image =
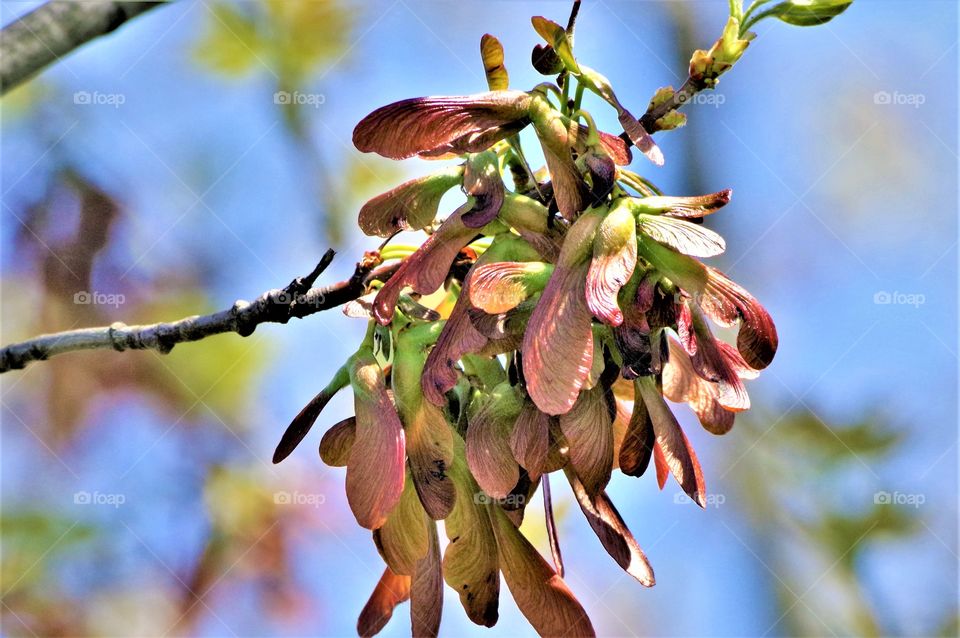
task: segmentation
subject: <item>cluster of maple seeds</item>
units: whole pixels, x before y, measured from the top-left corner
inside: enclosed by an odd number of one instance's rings
[[[593,531],[618,564],[645,586],[655,581],[646,557],[604,490],[614,470],[641,477],[653,459],[660,488],[671,473],[691,498],[702,505],[706,492],[698,460],[666,400],[689,403],[706,430],[719,435],[731,429],[735,413],[750,407],[743,383],[771,362],[777,347],[777,332],[767,312],[750,294],[717,270],[698,261],[724,252],[724,239],[702,225],[702,218],[728,203],[730,190],[694,197],[669,197],[629,168],[632,144],[657,164],[664,157],[639,121],[620,103],[605,77],[576,61],[562,27],[541,17],[533,24],[548,43],[534,51],[535,67],[581,87],[574,101],[559,86],[546,82],[527,92],[509,89],[502,48],[493,36],[484,36],[480,46],[490,90],[476,95],[407,99],[374,111],[359,123],[353,137],[357,149],[391,158],[459,158],[461,162],[406,183],[367,202],[358,220],[365,233],[390,239],[400,231],[429,231],[419,248],[385,244],[378,258],[398,263],[391,276],[345,310],[369,322],[362,345],[290,425],[277,450],[274,461],[283,460],[304,437],[330,398],[348,385],[354,393],[355,416],[332,426],[321,440],[320,455],[327,464],[346,467],[346,497],[359,524],[369,529],[387,566],[357,625],[361,636],[379,632],[400,602],[410,599],[414,635],[437,635],[444,581],[456,591],[471,621],[490,627],[497,621],[501,573],[522,612],[541,635],[593,635],[591,622],[565,583],[549,498],[549,473],[562,471]],[[554,566],[547,563],[518,529],[527,504],[542,485]],[[624,135],[600,132],[579,102],[584,87],[615,107]],[[531,126],[547,160],[545,169],[531,171],[518,134]],[[467,201],[438,224],[437,215],[442,196],[459,185]],[[723,327],[740,324],[735,347],[713,337],[710,322]],[[436,521],[442,521],[449,543],[441,554]]]

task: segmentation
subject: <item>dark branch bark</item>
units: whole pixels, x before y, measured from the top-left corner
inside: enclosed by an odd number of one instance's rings
[[[227,309],[208,315],[187,317],[174,322],[132,326],[118,322],[108,326],[81,329],[44,335],[0,349],[0,373],[22,368],[30,362],[44,360],[56,355],[80,350],[109,349],[120,351],[131,349],[152,349],[166,354],[178,343],[197,341],[216,334],[232,332],[248,337],[262,323],[286,323],[292,318],[301,318],[347,303],[363,295],[369,283],[375,280],[387,281],[399,267],[399,261],[383,265],[376,253],[368,253],[357,265],[353,275],[348,280],[324,287],[311,287],[331,261],[335,253],[329,249],[311,274],[295,279],[286,288],[267,291],[251,302],[240,300]]]
[[[566,30],[567,36],[573,47],[573,41],[576,21],[578,17],[581,7],[581,0],[574,0],[571,8],[571,12],[567,23]]]
[[[102,0],[56,0],[47,3],[18,19],[0,31],[0,96],[31,77],[49,64],[96,37],[110,33],[132,18],[159,5],[164,2],[129,2]]]

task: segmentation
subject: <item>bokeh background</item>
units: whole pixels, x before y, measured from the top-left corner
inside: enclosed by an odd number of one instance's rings
[[[690,194],[733,187],[735,200],[707,223],[727,236],[728,254],[713,261],[762,300],[777,322],[782,343],[775,363],[749,388],[755,407],[722,439],[703,432],[686,408],[676,407],[704,465],[711,502],[705,512],[688,503],[672,480],[661,494],[653,477],[615,477],[610,492],[656,568],[658,586],[648,591],[630,579],[606,556],[564,489],[555,489],[569,583],[604,636],[956,635],[958,583],[957,274],[957,6],[953,1],[858,2],[825,27],[803,29],[765,20],[748,52],[717,89],[689,107],[687,128],[657,135],[668,165],[634,164],[670,194]],[[1,102],[2,342],[85,325],[166,320],[223,308],[308,272],[328,246],[340,254],[323,281],[346,278],[360,252],[377,244],[353,228],[359,204],[404,179],[431,169],[423,160],[392,163],[354,151],[349,138],[355,122],[378,105],[413,95],[470,93],[485,89],[477,42],[486,31],[502,38],[513,87],[529,87],[541,80],[529,66],[533,14],[566,20],[567,2],[279,1],[228,2],[176,2],[146,14],[67,57]],[[171,354],[101,352],[69,355],[2,376],[2,634],[12,636],[352,636],[357,615],[383,568],[367,532],[357,527],[343,497],[343,471],[320,463],[315,432],[283,465],[268,460],[282,429],[360,341],[363,325],[332,311],[284,326],[264,325],[247,339],[228,334],[177,347]],[[623,101],[640,113],[657,87],[681,84],[691,50],[708,47],[723,28],[727,2],[586,1],[577,28],[577,57],[609,76]],[[505,590],[495,637],[532,634]],[[480,635],[447,591],[443,634]],[[346,392],[326,411],[317,429],[350,414]],[[12,1],[0,5],[4,25],[38,4]],[[407,636],[410,621],[404,604],[383,633]],[[525,531],[545,549],[541,519],[531,510]],[[594,102],[602,126],[614,128],[612,113]],[[277,104],[283,90],[299,105]]]

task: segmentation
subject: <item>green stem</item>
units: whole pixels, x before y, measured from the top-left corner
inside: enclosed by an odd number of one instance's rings
[[[380,250],[380,256],[383,261],[386,261],[390,259],[401,259],[407,257],[416,251],[420,247],[406,244],[390,244]]]
[[[777,14],[776,6],[752,16],[749,15],[745,16],[740,28],[740,35],[741,37],[755,24],[765,18]],[[754,9],[766,3],[769,0],[763,0],[757,3],[750,9]]]
[[[578,81],[574,101],[574,113],[580,110],[585,87],[583,84]]]
[[[541,199],[543,198],[543,194],[540,189],[536,179],[534,171],[527,160],[523,151],[519,134],[515,134],[507,140],[513,150],[519,158],[528,176],[530,182]]]
[[[741,24],[750,19],[753,14],[757,9],[766,4],[767,4],[773,0],[754,0],[748,8],[741,18]]]
[[[371,353],[373,352],[375,330],[377,325],[376,321],[372,320],[368,322],[368,324],[365,336],[358,349],[357,354],[365,350]]]
[[[501,383],[507,380],[507,375],[500,362],[496,357],[489,358],[476,355],[464,355],[462,359],[464,370],[467,374],[478,378],[488,392]]]
[[[729,0],[729,10],[730,16],[737,18],[739,20],[741,17],[743,12],[742,5],[742,0]]]
[[[587,111],[579,111],[577,114],[578,118],[581,117],[587,122],[588,127],[587,146],[597,146],[600,142],[599,132],[596,124],[591,114]]]
[[[542,82],[534,87],[531,92],[537,92],[543,95],[544,98],[550,106],[556,110],[562,110],[550,102],[549,93],[552,93],[558,100],[562,100],[563,98],[561,90],[555,85],[549,82]]]
[[[571,79],[570,74],[565,71],[561,73],[559,80],[562,88],[560,99],[561,103],[561,112],[566,115],[570,115],[570,111],[568,107],[569,99],[569,87]]]

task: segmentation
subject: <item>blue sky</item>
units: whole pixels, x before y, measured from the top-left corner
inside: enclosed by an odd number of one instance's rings
[[[732,187],[734,202],[707,222],[727,238],[728,253],[714,262],[763,301],[777,323],[781,345],[775,364],[749,387],[754,401],[769,412],[774,437],[777,415],[790,406],[807,406],[830,424],[883,413],[905,437],[893,460],[875,468],[864,462],[839,488],[866,495],[881,490],[925,494],[922,531],[910,547],[872,550],[861,571],[873,604],[903,633],[928,631],[941,607],[957,594],[957,8],[953,2],[858,2],[843,17],[819,29],[799,29],[768,20],[757,27],[758,38],[708,102],[690,106],[688,128],[658,135],[667,166],[635,165],[667,192],[680,194],[694,168],[708,191]],[[40,78],[52,91],[35,106],[45,110],[43,133],[8,114],[2,123],[3,276],[29,276],[12,256],[19,225],[11,214],[42,192],[46,163],[66,156],[123,201],[127,211],[109,248],[110,269],[94,272],[100,290],[127,289],[189,265],[216,307],[257,295],[309,270],[326,247],[313,190],[272,100],[275,80],[269,65],[241,79],[224,79],[196,66],[188,53],[212,18],[206,4],[183,2],[154,11],[63,60]],[[703,512],[674,504],[672,484],[659,494],[648,475],[638,483],[620,476],[610,490],[657,570],[658,585],[648,592],[620,575],[574,511],[561,522],[571,583],[605,635],[743,635],[778,634],[768,571],[749,548],[762,542],[736,503]],[[541,81],[527,65],[536,36],[526,17],[541,14],[563,20],[566,2],[420,2],[363,2],[351,49],[343,60],[316,73],[302,91],[324,94],[324,103],[306,116],[333,169],[364,158],[350,147],[351,128],[367,112],[393,100],[420,95],[471,93],[485,88],[476,48],[482,33],[494,33],[504,42],[513,87],[527,87]],[[186,561],[204,534],[199,478],[179,479],[184,438],[169,429],[168,419],[137,396],[101,397],[83,439],[91,448],[79,473],[86,486],[118,480],[112,457],[151,455],[124,478],[124,489],[150,500],[119,513],[166,562]],[[307,471],[327,488],[330,528],[321,522],[297,544],[297,575],[316,608],[295,634],[350,635],[357,613],[382,568],[366,532],[351,525],[342,492],[342,472],[320,467],[311,443],[268,476],[275,486],[299,481]],[[288,419],[312,396],[360,339],[362,326],[333,312],[256,332],[269,352],[251,398],[256,407],[242,429],[252,465],[267,457]],[[675,53],[669,10],[663,3],[585,2],[576,37],[577,58],[609,76],[622,101],[640,113],[657,87],[681,83],[686,64]],[[3,427],[4,501],[50,500],[77,481],[56,467],[38,480],[24,481],[25,460],[52,462],[32,436]],[[684,414],[713,492],[734,494],[727,470],[753,442],[738,430],[721,439],[705,434]],[[214,608],[238,635],[290,632],[256,617],[248,606],[220,598]],[[726,2],[689,2],[699,46],[707,48],[723,26]],[[83,560],[63,577],[85,588],[87,577],[137,582],[122,564],[142,549],[132,541],[112,571]],[[357,255],[377,243],[352,231],[343,241],[329,278],[347,276]],[[17,389],[4,377],[4,401],[19,411],[42,378],[34,374]],[[506,596],[496,636],[530,633]],[[471,627],[449,594],[443,626],[448,635],[464,635]],[[76,91],[125,96],[120,107],[74,105]],[[0,10],[4,24],[36,3],[8,2]],[[4,341],[27,336],[6,310]],[[342,396],[323,418],[333,424],[351,408]],[[398,176],[423,174],[431,165],[409,159]],[[202,625],[204,635],[230,635],[212,615]],[[614,129],[614,115],[595,103],[601,125]],[[384,634],[405,635],[407,621],[396,618]],[[399,178],[394,176],[365,194],[370,198]]]

